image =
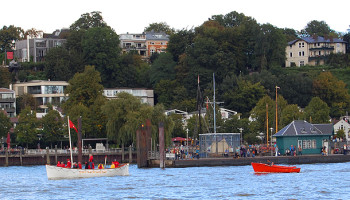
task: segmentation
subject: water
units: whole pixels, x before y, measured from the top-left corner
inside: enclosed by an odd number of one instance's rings
[[[213,167],[169,168],[164,170],[158,169],[138,169],[136,165],[131,165],[129,169],[130,176],[120,177],[103,177],[84,179],[62,180],[48,180],[46,174],[45,166],[17,167],[0,167],[1,180],[0,193],[0,199],[202,199],[316,199],[349,199],[350,195],[350,163],[336,163],[332,164],[318,164],[298,165],[301,169],[301,173],[281,174],[270,174],[258,175],[254,174],[251,166]]]

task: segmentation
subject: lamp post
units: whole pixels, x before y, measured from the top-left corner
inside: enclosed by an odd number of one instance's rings
[[[272,127],[270,128],[271,134],[270,146],[271,150],[271,156],[273,156],[272,147],[272,134],[274,129]]]
[[[240,147],[242,144],[242,131],[245,129],[241,128],[238,128],[239,131],[240,129]]]
[[[187,147],[187,153],[189,151],[188,142],[188,136],[189,129],[188,128],[186,129],[187,137],[186,139],[187,143],[186,141]]]

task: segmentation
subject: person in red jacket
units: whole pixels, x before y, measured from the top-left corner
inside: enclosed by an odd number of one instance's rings
[[[66,168],[71,168],[71,163],[69,159],[67,159],[67,164]]]
[[[66,167],[64,163],[65,162],[61,162],[61,167],[64,168]]]
[[[61,167],[61,164],[59,160],[57,163],[57,167]]]
[[[82,169],[82,166],[80,162],[78,162],[78,168],[81,169]]]

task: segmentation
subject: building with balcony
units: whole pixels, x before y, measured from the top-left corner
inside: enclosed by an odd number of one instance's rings
[[[15,91],[5,88],[0,88],[0,110],[5,110],[9,118],[10,117],[15,117],[16,115],[16,104]]]
[[[169,35],[163,32],[156,32],[150,31],[152,32],[146,32],[146,36],[147,46],[148,55],[150,56],[154,53],[161,53],[166,51],[167,45],[169,41]]]
[[[326,59],[328,55],[332,53],[336,54],[337,53],[341,53],[346,54],[346,42],[341,39],[335,38],[331,38],[327,39],[323,37],[303,37],[292,41],[288,43],[288,45],[286,48],[286,61],[285,66],[287,67],[296,66],[301,67],[299,66],[309,65],[313,66],[320,65],[324,64]]]
[[[123,54],[124,53],[132,51],[137,51],[139,55],[141,55],[143,59],[149,58],[148,57],[146,41],[146,36],[144,33],[140,34],[131,34],[127,33],[125,34],[120,34],[119,37],[120,41],[120,45],[122,49]]]
[[[103,95],[109,99],[115,99],[117,98],[117,94],[121,92],[125,92],[130,94],[140,99],[141,103],[145,103],[151,106],[154,106],[154,94],[153,90],[149,89],[142,88],[138,89],[139,88],[106,88],[105,90],[104,88]]]
[[[43,34],[43,38],[33,38],[24,40],[16,41],[15,46],[15,58],[20,62],[25,62],[29,61],[38,62],[44,61],[44,58],[50,49],[56,47],[63,46],[67,39],[63,39],[66,34],[68,30],[69,29],[63,29],[61,30],[57,30],[51,34]]]
[[[157,33],[159,32],[150,31],[152,32],[141,33],[131,34],[133,33],[120,34],[119,37],[120,41],[120,45],[122,49],[123,54],[124,53],[132,51],[137,51],[139,55],[141,55],[143,59],[148,60],[150,56],[154,53],[158,53],[165,52],[166,50],[169,39],[169,35],[168,35],[163,32]]]
[[[60,105],[61,102],[67,98],[68,98],[64,93],[65,89],[68,85],[69,83],[65,81],[50,81],[36,80],[34,81],[26,82],[11,84],[9,89],[13,89],[15,92],[16,97],[18,97],[25,94],[31,94],[35,99],[38,107],[44,109],[48,108],[47,105],[49,103],[52,105]]]

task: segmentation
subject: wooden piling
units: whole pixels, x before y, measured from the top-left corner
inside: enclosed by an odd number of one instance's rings
[[[164,134],[164,124],[165,123],[161,122],[159,124],[159,148],[160,164],[160,168],[164,169],[165,167],[165,151]]]
[[[6,147],[4,148],[5,152],[5,167],[8,167],[9,165],[8,160],[8,156],[9,156],[7,148]]]
[[[55,145],[55,163],[58,163],[57,150],[57,145]]]
[[[46,162],[49,166],[50,164],[50,156],[49,147],[46,147],[46,152],[47,162]]]
[[[132,147],[130,144],[129,149],[129,163],[132,163]]]

